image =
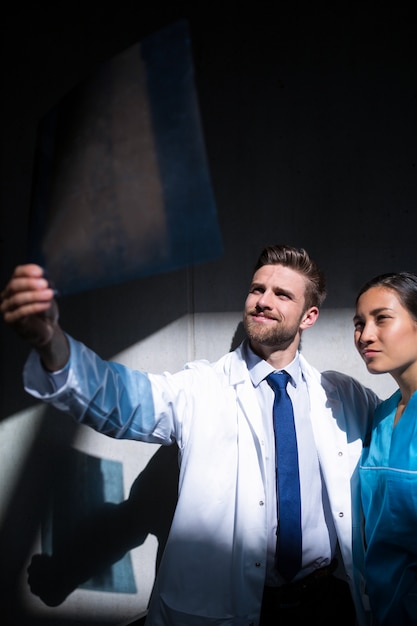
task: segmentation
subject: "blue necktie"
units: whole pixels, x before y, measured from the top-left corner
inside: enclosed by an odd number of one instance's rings
[[[279,572],[289,582],[301,568],[302,556],[301,507],[297,444],[292,403],[286,389],[290,377],[288,373],[284,372],[274,372],[267,377],[267,381],[274,391],[275,396],[273,408],[273,414],[276,449],[276,468],[278,523],[276,564]]]

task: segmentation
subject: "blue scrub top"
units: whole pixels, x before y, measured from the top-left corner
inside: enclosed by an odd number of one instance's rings
[[[402,396],[398,389],[391,397],[378,406],[375,413],[370,446],[363,449],[360,468],[361,495],[365,518],[366,556],[366,576],[372,611],[379,625],[416,626],[417,622],[417,391],[413,395],[394,429],[394,419],[397,406]]]

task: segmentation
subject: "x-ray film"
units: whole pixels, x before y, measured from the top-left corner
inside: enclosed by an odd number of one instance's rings
[[[60,293],[68,294],[110,285],[143,276],[175,269],[215,259],[222,255],[222,245],[205,149],[195,86],[189,33],[186,21],[179,21],[139,42],[100,66],[95,73],[71,90],[45,117],[40,124],[34,178],[29,249],[29,260],[44,265]]]

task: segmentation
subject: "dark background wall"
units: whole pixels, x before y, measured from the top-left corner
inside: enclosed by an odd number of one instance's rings
[[[161,3],[127,2],[107,3],[57,2],[51,8],[3,9],[1,210],[0,223],[0,283],[3,287],[16,264],[26,261],[36,131],[39,121],[60,98],[101,63],[156,30],[182,17],[189,21],[199,105],[224,248],[224,256],[210,263],[67,298],[60,306],[64,327],[109,357],[186,314],[240,311],[254,260],[265,243],[285,242],[306,248],[327,273],[329,292],[327,309],[352,308],[356,289],[373,274],[396,269],[417,270],[415,247],[417,186],[416,181],[417,151],[417,51],[416,24],[412,3],[378,4],[257,2],[248,8],[239,3]],[[3,324],[0,328],[0,412],[3,422],[32,403],[21,390],[21,369],[27,350]]]
[[[327,307],[351,307],[355,291],[365,278],[384,270],[417,268],[414,247],[416,212],[416,162],[417,47],[412,3],[381,6],[367,3],[351,6],[343,4],[311,5],[260,2],[248,9],[237,3],[163,3],[123,2],[102,4],[58,1],[52,8],[7,9],[3,18],[2,198],[0,232],[0,281],[3,286],[15,265],[26,260],[35,139],[38,122],[60,98],[104,61],[163,26],[183,17],[189,20],[199,101],[210,169],[224,244],[223,258],[195,269],[193,280],[193,307],[198,311],[239,310],[255,256],[265,243],[283,241],[306,247],[327,272],[329,288]],[[15,345],[1,366],[2,382],[16,379],[10,358],[19,362],[21,355]],[[176,305],[183,311],[190,307],[177,299]],[[103,294],[103,305],[109,306],[108,294]],[[117,347],[109,344],[109,355]]]
[[[6,278],[14,264],[24,258],[26,239],[25,228],[33,162],[33,136],[38,121],[60,97],[104,60],[156,29],[180,17],[189,18],[201,112],[214,187],[228,256],[229,242],[249,230],[256,236],[251,253],[258,251],[259,242],[277,238],[308,245],[330,275],[330,305],[351,304],[352,290],[363,277],[364,262],[371,273],[385,266],[413,265],[410,255],[416,186],[416,42],[411,4],[379,7],[365,3],[355,6],[303,7],[286,3],[259,3],[251,11],[229,1],[218,8],[212,3],[170,3],[170,9],[153,2],[151,9],[141,2],[109,3],[98,8],[88,3],[57,2],[52,8],[17,11],[3,17],[3,179],[2,244],[5,260],[1,268]],[[242,275],[240,259],[226,258],[225,265],[235,275]],[[362,262],[352,269],[352,249]],[[401,245],[394,235],[403,226]],[[335,272],[335,258],[338,267],[352,270]]]

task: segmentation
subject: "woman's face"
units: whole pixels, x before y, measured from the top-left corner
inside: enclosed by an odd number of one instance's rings
[[[384,373],[391,373],[395,378],[412,366],[417,369],[417,323],[401,303],[395,290],[382,286],[375,286],[363,293],[358,300],[354,322],[354,340],[356,348],[366,364],[368,371],[375,374]]]

